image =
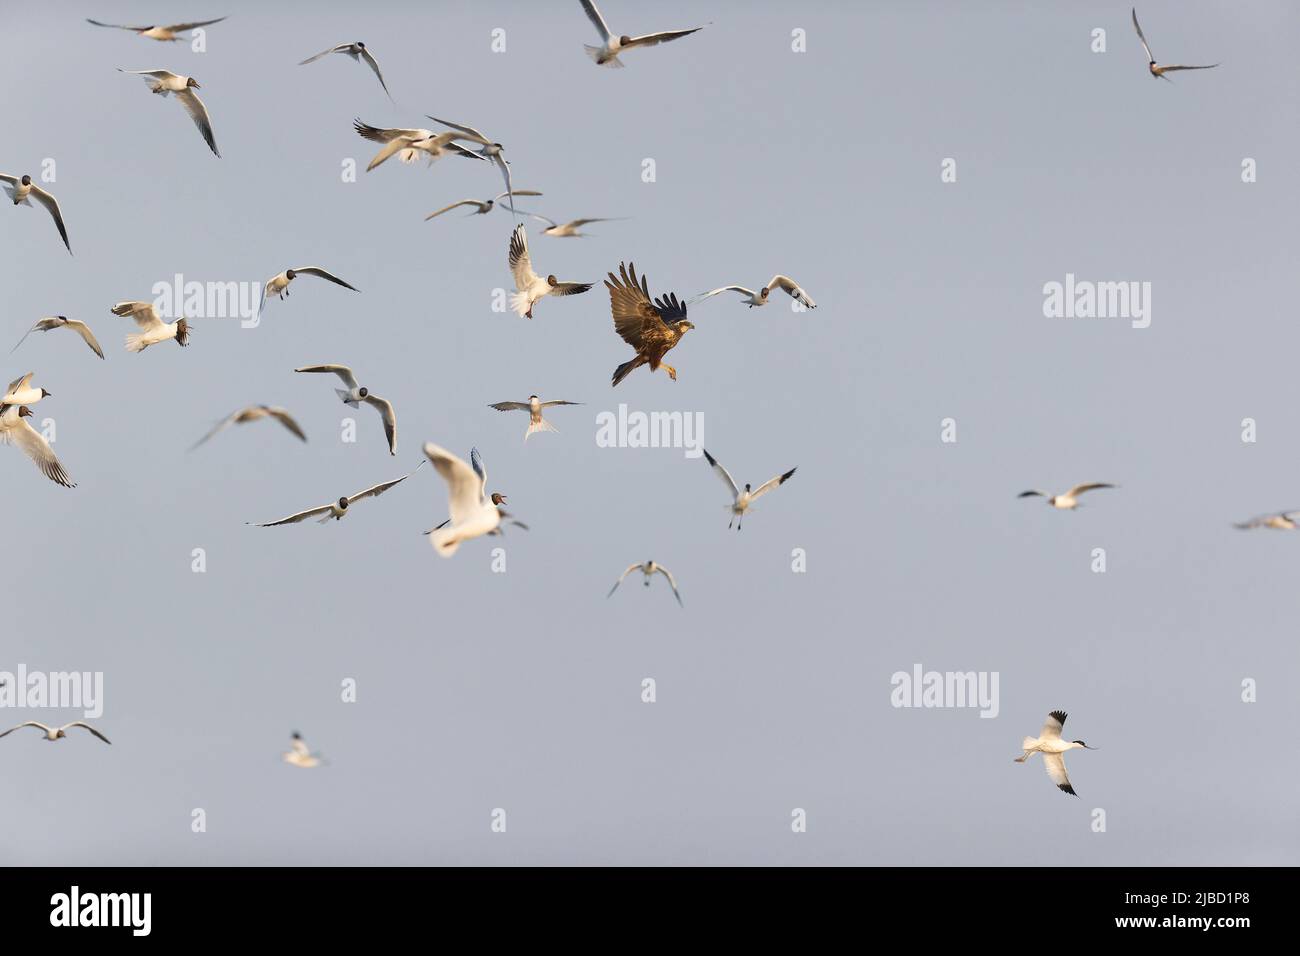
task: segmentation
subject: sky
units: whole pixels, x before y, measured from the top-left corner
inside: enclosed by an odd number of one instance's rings
[[[1153,79],[1124,4],[604,1],[605,19],[621,34],[709,24],[681,41],[624,54],[625,70],[598,69],[581,50],[598,39],[577,2],[222,3],[208,8],[149,3],[29,5],[8,23],[1,172],[39,176],[48,159],[75,255],[67,255],[45,210],[0,206],[0,330],[14,341],[43,315],[85,319],[108,354],[102,363],[67,331],[31,336],[5,363],[53,393],[33,409],[77,488],[51,484],[14,448],[0,448],[10,552],[0,670],[102,673],[105,745],[76,729],[55,747],[27,729],[0,740],[0,860],[8,865],[456,864],[461,865],[1295,865],[1299,772],[1276,736],[1296,724],[1299,652],[1288,620],[1300,535],[1231,527],[1255,514],[1298,507],[1295,300],[1299,78],[1288,49],[1300,23],[1294,3],[1144,2],[1138,16],[1160,61],[1222,66]],[[494,168],[459,158],[363,171],[376,149],[350,125],[433,126],[426,113],[477,127],[505,145],[515,186],[545,193],[518,206],[554,218],[617,217],[572,240],[528,234],[537,271],[598,284],[586,295],[541,301],[531,321],[492,308],[506,288],[510,212],[422,218],[446,203],[501,191]],[[633,351],[614,334],[603,276],[632,260],[657,296],[793,276],[819,306],[797,314],[783,294],[758,311],[728,293],[690,307],[695,328],[669,356],[679,379],[639,369],[614,390],[609,376]],[[528,525],[439,559],[421,533],[447,516],[445,486],[430,467],[329,526],[250,527],[412,472],[426,440],[486,460],[490,485]],[[114,302],[152,298],[156,282],[258,282],[295,265],[322,265],[361,292],[304,277],[250,329],[234,317],[195,317],[191,344],[126,353]],[[687,448],[601,447],[596,420],[620,405],[701,416],[704,446],[743,484],[798,470],[729,532],[726,488]],[[1150,323],[1044,315],[1045,284],[1079,281],[1150,283]],[[924,670],[998,674],[996,717],[970,707],[895,708],[893,674]],[[1012,763],[1051,709],[1069,711],[1065,736],[1099,748],[1066,757],[1077,799],[1055,790],[1039,763]],[[293,368],[342,362],[397,408],[398,455],[389,457],[377,415],[339,405],[329,382]],[[116,70],[166,69],[198,78],[223,157],[213,157],[181,108]],[[150,23],[221,16],[200,52],[83,22]],[[306,445],[267,421],[233,428],[187,453],[215,420],[253,402],[287,406],[309,434]],[[522,439],[527,418],[486,406],[531,395],[585,403],[551,411],[557,432]],[[299,68],[309,54],[360,38],[378,58],[395,104],[364,66],[338,55]],[[624,567],[650,558],[674,572],[684,601],[633,577],[605,597]],[[1108,482],[1071,513],[1016,494]],[[4,724],[77,720],[82,709],[0,708]],[[304,771],[280,761],[294,729],[330,763]]]

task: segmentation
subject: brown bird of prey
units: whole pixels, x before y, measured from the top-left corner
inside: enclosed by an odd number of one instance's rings
[[[651,300],[644,275],[638,284],[634,264],[620,264],[621,281],[610,272],[605,283],[610,293],[612,314],[617,333],[638,352],[635,358],[618,366],[613,373],[612,385],[616,386],[634,370],[648,363],[652,372],[659,368],[666,353],[676,346],[685,332],[696,327],[687,318],[686,304],[673,293]],[[676,368],[663,363],[664,368],[675,382],[677,377]]]

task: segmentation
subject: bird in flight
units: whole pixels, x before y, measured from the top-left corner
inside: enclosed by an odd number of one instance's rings
[[[728,524],[729,530],[734,523],[739,531],[743,523],[743,516],[758,498],[780,486],[794,474],[797,468],[792,469],[769,480],[755,490],[751,490],[751,485],[747,483],[742,492],[725,468],[704,449],[704,454],[709,464],[727,486],[733,497],[733,502],[729,507],[732,513],[732,522]]]
[[[117,303],[112,309],[113,314],[123,317],[131,316],[142,332],[125,336],[125,347],[127,351],[138,353],[152,345],[174,339],[182,347],[187,346],[191,327],[184,316],[171,323],[163,323],[152,303],[137,301]]]
[[[579,405],[583,403],[560,400],[541,402],[537,395],[531,395],[527,402],[506,401],[489,405],[489,407],[499,411],[510,411],[515,410],[528,411],[530,415],[530,423],[525,434],[525,441],[534,433],[540,431],[558,432],[552,424],[543,417],[542,410],[550,407],[570,405]]]
[[[322,278],[355,292],[360,292],[354,286],[320,267],[312,266],[287,269],[267,280],[264,284],[258,307],[258,316],[262,314],[265,304],[270,297],[275,296],[282,300],[289,295],[289,286],[298,275],[308,275]]]
[[[8,405],[0,413],[0,445],[14,444],[51,480],[64,487],[72,488],[76,485],[69,477],[44,436],[23,420],[33,415],[28,405]]]
[[[296,421],[285,408],[276,406],[254,405],[238,410],[220,421],[205,435],[190,448],[192,451],[231,425],[248,423],[266,418],[271,418],[281,423],[285,428],[304,442],[308,441],[306,435]]]
[[[1206,65],[1158,65],[1144,36],[1136,16],[1135,8],[1132,8],[1132,21],[1149,61],[1148,70],[1154,78],[1170,79],[1164,74],[1177,71],[1207,69],[1218,67],[1219,63]]]
[[[449,153],[486,162],[486,157],[459,145],[455,140],[466,137],[456,132],[435,133],[431,130],[420,128],[377,128],[364,123],[357,118],[354,122],[354,129],[362,137],[371,141],[385,144],[368,165],[365,171],[369,172],[396,154],[401,162],[409,164],[415,161],[422,151],[430,164]]]
[[[1061,732],[1068,715],[1061,711],[1051,711],[1048,716],[1040,736],[1036,738],[1026,736],[1022,743],[1023,754],[1014,761],[1018,763],[1025,763],[1035,753],[1042,753],[1047,772],[1052,781],[1059,789],[1068,794],[1077,796],[1070,782],[1063,759],[1064,753],[1075,748],[1096,749],[1085,744],[1082,740],[1066,741],[1061,738]]]
[[[1300,511],[1289,511],[1255,517],[1249,521],[1235,524],[1234,527],[1244,530],[1259,528],[1269,528],[1279,530],[1295,530],[1300,522]]]
[[[393,480],[378,484],[350,496],[341,497],[336,501],[302,511],[274,521],[265,523],[250,523],[262,528],[302,522],[308,518],[319,516],[317,524],[326,524],[332,519],[339,520],[347,514],[351,506],[358,501],[371,497],[376,497],[410,477],[409,473]]]
[[[585,218],[577,219],[564,223],[559,223],[547,217],[532,213],[526,213],[529,217],[548,224],[540,234],[552,237],[583,237],[589,234],[578,231],[583,226],[595,222],[618,221],[618,218]],[[520,191],[516,191],[514,195],[525,195]]]
[[[334,390],[343,403],[358,409],[361,402],[372,405],[381,415],[391,455],[395,455],[397,432],[394,409],[390,401],[373,394],[368,388],[359,385],[351,369],[342,365],[331,364],[296,368],[294,372],[305,373],[332,373],[338,376],[348,388]]]
[[[616,367],[611,381],[615,387],[639,366],[649,364],[652,373],[662,365],[675,382],[678,370],[662,361],[665,354],[676,346],[684,334],[695,327],[687,318],[686,304],[673,293],[651,300],[645,276],[638,281],[634,265],[620,263],[620,278],[609,272],[605,285],[610,292],[611,308],[616,332],[637,351],[636,357]]]
[[[1017,498],[1036,497],[1043,497],[1051,507],[1063,510],[1074,510],[1079,506],[1078,497],[1082,494],[1091,490],[1113,488],[1118,486],[1105,483],[1089,483],[1077,485],[1062,494],[1053,496],[1039,490],[1027,490],[1019,494]]]
[[[718,288],[702,294],[690,300],[690,305],[724,292],[735,292],[741,294],[750,308],[763,306],[768,304],[770,292],[778,288],[786,292],[795,300],[808,309],[816,309],[816,304],[798,284],[786,276],[777,274],[757,292],[739,285],[731,285]]]
[[[515,281],[516,291],[511,297],[511,307],[519,316],[531,319],[534,304],[547,295],[566,296],[584,293],[592,288],[592,283],[560,282],[553,273],[541,278],[533,270],[524,227],[521,222],[511,234],[508,253],[508,264]]]
[[[290,765],[305,769],[314,768],[326,762],[320,753],[311,751],[299,733],[295,730],[291,735],[291,749],[281,755],[283,760]]]
[[[105,359],[103,351],[92,332],[86,324],[78,320],[71,320],[63,315],[40,319],[28,330],[11,351],[15,351],[31,333],[36,331],[45,332],[60,328],[67,328],[76,332],[98,357]]]
[[[200,88],[200,84],[192,77],[181,76],[165,70],[151,70],[145,71],[123,70],[119,68],[119,72],[141,76],[152,92],[165,97],[174,94],[193,121],[213,153],[220,159],[220,153],[216,144],[209,114],[204,104],[193,91]]]
[[[441,208],[425,217],[425,222],[460,206],[468,205],[477,207],[465,216],[488,214],[494,208],[502,198],[508,196],[508,193],[503,192],[488,200],[464,199]],[[540,192],[529,190],[515,190],[513,196],[542,196]],[[478,158],[476,153],[468,154]]]
[[[471,449],[471,466],[480,483],[479,491],[481,497],[485,491],[486,485],[486,471],[477,447]],[[488,496],[493,506],[497,508],[502,519],[510,518],[510,524],[528,530],[527,525],[515,519],[508,513],[502,510],[500,506],[507,503],[507,496],[499,492],[494,492]],[[448,518],[434,528],[423,533],[429,535],[452,524],[452,519]],[[499,525],[486,534],[495,536],[503,534],[503,525]]]
[[[299,63],[300,66],[312,63],[328,55],[335,53],[347,55],[355,61],[364,61],[375,74],[389,99],[393,100],[387,87],[378,63],[366,46],[364,42],[357,41],[336,45],[310,57]]]
[[[9,383],[4,395],[0,397],[0,410],[13,405],[30,405],[35,404],[45,397],[53,394],[42,388],[35,388],[30,385],[36,372],[30,372]]]
[[[458,138],[479,144],[482,148],[474,154],[495,164],[502,174],[508,197],[508,207],[514,210],[513,193],[509,164],[504,157],[504,147],[501,143],[492,141],[475,128],[446,121],[426,114],[427,118],[462,133]]]
[[[584,44],[585,51],[598,65],[621,69],[624,65],[617,55],[622,51],[639,47],[653,46],[681,38],[702,30],[703,26],[688,29],[667,31],[633,37],[626,35],[617,36],[611,33],[595,3],[590,0],[581,0],[583,8],[602,40],[602,45],[598,47]]]
[[[472,455],[474,462],[473,467],[446,450],[432,443],[426,443],[423,451],[447,485],[450,520],[430,533],[431,544],[440,557],[449,558],[454,554],[461,543],[497,531],[503,515],[496,502],[505,498],[494,494],[490,500],[485,494],[487,479],[486,469],[477,455]]]
[[[626,569],[608,593],[607,598],[612,596],[626,577],[635,570],[640,570],[644,576],[644,585],[648,588],[655,573],[660,573],[667,579],[680,606],[684,607],[675,579],[668,569],[651,560],[641,564],[632,564]]]
[[[120,29],[133,32],[140,36],[162,42],[174,42],[182,39],[178,34],[184,33],[223,21],[227,17],[223,17],[212,20],[166,25],[132,26],[104,23],[87,17],[87,22],[100,27]]]
[[[15,206],[20,205],[32,206],[30,199],[34,198],[44,206],[52,217],[67,250],[71,253],[70,245],[66,229],[57,200],[50,194],[34,183],[30,175],[23,174],[20,178],[9,174],[0,173],[0,180],[7,195]]]
[[[55,741],[67,737],[66,730],[73,728],[83,728],[107,744],[111,744],[107,737],[90,725],[82,721],[76,721],[57,727],[52,727],[36,721],[28,721],[0,733],[1,738],[17,730],[27,727],[32,727],[42,731],[46,740]]]

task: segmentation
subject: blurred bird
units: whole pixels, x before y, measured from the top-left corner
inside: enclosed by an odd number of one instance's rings
[[[1256,517],[1247,522],[1234,524],[1234,527],[1244,530],[1259,528],[1263,527],[1280,530],[1295,530],[1300,520],[1300,511],[1290,511]]]
[[[87,17],[87,22],[97,26],[125,30],[133,32],[140,36],[162,42],[174,42],[182,39],[178,34],[187,32],[223,21],[227,17],[223,17],[211,20],[167,25],[131,26],[104,23]]]
[[[1089,490],[1114,488],[1118,486],[1105,483],[1089,483],[1077,485],[1060,495],[1051,496],[1046,492],[1035,490],[1028,490],[1021,493],[1016,497],[1023,498],[1036,496],[1046,498],[1049,505],[1057,509],[1068,510],[1074,510],[1079,506],[1078,497]]]
[[[242,424],[268,418],[272,418],[281,423],[285,428],[304,442],[308,441],[305,434],[299,425],[286,409],[277,406],[253,405],[239,410],[223,419],[188,450],[193,450],[206,442],[221,431],[234,424]]]
[[[299,733],[295,730],[291,735],[291,749],[282,755],[283,760],[290,765],[305,769],[314,768],[326,762],[320,753],[311,752]]]
[[[367,48],[364,42],[357,41],[339,44],[301,61],[298,65],[306,65],[314,62],[328,55],[336,53],[346,55],[359,62],[364,61],[375,74],[389,99],[393,100],[391,96],[377,61]]]
[[[478,207],[467,215],[476,215],[487,214],[496,206],[500,199],[509,195],[503,192],[492,198],[487,200],[465,199],[441,208],[425,217],[425,222],[462,205],[470,205]],[[541,196],[542,193],[529,190],[516,190],[514,196]]]
[[[649,588],[652,576],[656,573],[662,573],[668,581],[680,606],[684,606],[673,575],[664,567],[651,560],[641,564],[632,564],[626,569],[609,592],[607,598],[612,596],[622,582],[632,571],[639,570],[644,573],[644,585]]]
[[[27,727],[32,727],[42,731],[47,741],[56,741],[67,737],[66,730],[72,728],[84,728],[93,735],[107,744],[111,744],[107,737],[90,725],[82,721],[76,721],[57,727],[52,727],[36,721],[28,721],[0,733],[0,737],[4,737],[17,730]]]
[[[369,172],[396,154],[400,161],[407,164],[414,162],[421,153],[425,154],[429,164],[446,155],[452,154],[483,161],[488,160],[475,152],[459,145],[455,140],[464,137],[454,132],[436,133],[431,130],[419,128],[377,128],[364,123],[358,119],[354,119],[354,128],[359,135],[371,141],[385,144],[369,163],[365,171]]]
[[[1178,71],[1208,69],[1218,67],[1218,63],[1214,64],[1197,66],[1181,65],[1158,65],[1143,34],[1142,30],[1137,20],[1135,8],[1132,8],[1132,21],[1149,61],[1149,71],[1153,77],[1165,79],[1172,82],[1165,74],[1171,72]]]

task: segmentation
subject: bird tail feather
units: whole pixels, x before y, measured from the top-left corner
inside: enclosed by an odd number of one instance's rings
[[[619,60],[617,56],[612,56],[602,62],[600,58],[603,51],[602,47],[584,44],[584,49],[588,56],[594,60],[598,65],[609,68],[623,68],[624,64]]]
[[[640,363],[640,356],[620,365],[615,369],[612,380],[612,386],[616,386],[632,372]]]
[[[340,399],[346,404],[354,408],[359,408],[359,402],[351,398],[351,391],[336,388],[335,390]]]
[[[1022,743],[1022,749],[1027,750],[1031,749],[1034,745],[1036,741],[1036,738],[1028,737],[1024,737]]]
[[[525,442],[534,433],[543,431],[558,432],[558,429],[547,420],[543,418],[538,423],[530,423],[525,435]]]
[[[531,303],[526,293],[516,292],[511,295],[510,302],[511,309],[518,315],[522,317],[526,315],[530,309]]]
[[[145,337],[143,333],[134,333],[125,336],[125,346],[127,351],[137,353],[142,351],[147,347],[147,343],[143,341]]]
[[[457,550],[460,542],[456,530],[452,527],[444,527],[433,530],[429,535],[432,546],[439,555],[445,558],[451,557]]]

